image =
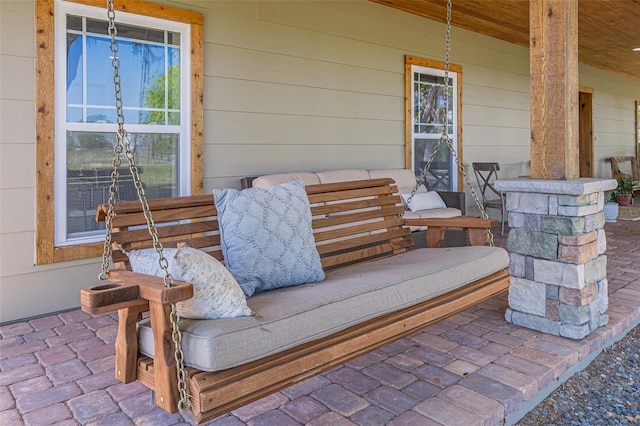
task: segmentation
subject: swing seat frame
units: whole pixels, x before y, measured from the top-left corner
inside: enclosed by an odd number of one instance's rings
[[[507,290],[509,278],[506,268],[485,276],[478,276],[471,282],[439,296],[349,327],[317,340],[306,342],[271,356],[221,371],[204,372],[186,366],[187,387],[195,420],[199,423],[223,414],[371,351],[457,313]],[[466,229],[470,245],[487,245],[491,221],[465,216],[448,219],[403,219],[401,203],[394,181],[387,178],[306,186],[311,205],[314,233],[325,271],[394,256],[412,249],[413,243],[409,226],[427,226],[427,247],[439,247],[446,229]],[[193,296],[193,286],[188,283],[175,282],[173,287],[165,287],[163,279],[131,272],[126,255],[114,250],[112,255],[116,269],[109,272],[109,284],[84,289],[81,293],[81,304],[84,311],[95,315],[118,310],[115,369],[116,378],[123,383],[139,381],[156,392],[156,404],[171,414],[177,412],[179,397],[175,349],[170,316],[170,304]],[[201,248],[222,261],[216,211],[211,194],[148,201],[159,232],[165,248],[183,241],[195,248]],[[139,202],[118,202],[114,209],[112,241],[128,250],[150,247],[152,242],[147,229],[130,229],[146,222]],[[138,352],[137,321],[149,315],[154,339],[154,359]],[[104,220],[109,208],[106,204],[98,207],[97,220]],[[338,232],[337,240],[328,241],[320,236],[324,232]]]

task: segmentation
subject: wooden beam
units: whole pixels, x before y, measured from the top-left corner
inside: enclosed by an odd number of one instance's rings
[[[531,123],[531,177],[539,179],[573,179],[579,177],[578,78],[578,0],[530,0],[530,59]]]

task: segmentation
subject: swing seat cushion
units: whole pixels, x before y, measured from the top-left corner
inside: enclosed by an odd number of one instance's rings
[[[214,320],[183,320],[180,324],[186,366],[206,371],[218,371],[253,361],[326,336],[376,317],[419,303],[450,291],[507,267],[508,255],[504,249],[486,246],[473,246],[442,249],[416,249],[390,257],[355,265],[329,272],[323,282],[279,289],[255,294],[247,303],[256,316]],[[150,324],[148,320],[139,323],[139,340],[141,353],[153,357],[154,341]]]
[[[237,280],[247,297],[252,297],[253,293],[306,283],[322,281],[325,277],[313,234],[311,210],[303,181],[293,181],[267,188],[253,188],[242,191],[232,189],[214,190],[214,197],[220,226],[221,246],[227,267]]]

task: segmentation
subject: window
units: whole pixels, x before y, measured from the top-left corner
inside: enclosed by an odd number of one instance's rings
[[[444,63],[407,56],[405,60],[406,123],[406,136],[405,147],[406,167],[413,170],[418,178],[432,155],[444,129],[444,120],[446,115],[447,130],[457,156],[461,156],[460,122],[461,102],[461,66],[451,65],[449,73],[449,105],[444,105]],[[426,184],[429,190],[444,190],[457,191],[459,179],[455,158],[446,145],[441,145],[434,157],[426,176]]]
[[[100,255],[105,225],[98,225],[94,219],[96,205],[108,201],[115,137],[117,127],[109,35],[106,11],[102,0],[94,7],[58,0],[38,3],[38,37],[47,38],[37,58],[39,88],[51,83],[41,77],[53,74],[54,90],[38,91],[38,137],[39,143],[37,152],[38,170],[37,206],[39,211],[53,211],[53,216],[37,224],[37,263],[47,263]],[[202,162],[202,16],[196,13],[144,3],[135,3],[144,10],[145,16],[135,14],[135,7],[127,7],[128,13],[116,10],[122,94],[125,124],[148,199],[202,192],[202,167],[193,161]],[[136,200],[137,196],[126,158],[122,156],[118,200]],[[53,21],[49,20],[47,10],[53,10]],[[54,107],[51,115],[47,107]],[[46,59],[53,58],[53,65]]]

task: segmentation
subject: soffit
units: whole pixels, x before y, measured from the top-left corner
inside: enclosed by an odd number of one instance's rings
[[[579,0],[578,13],[578,62],[640,80],[640,52],[633,52],[632,48],[640,48],[640,0]],[[453,0],[452,11],[452,25],[524,46],[529,46],[529,0]],[[441,22],[446,22],[446,0],[370,0],[378,3]]]

